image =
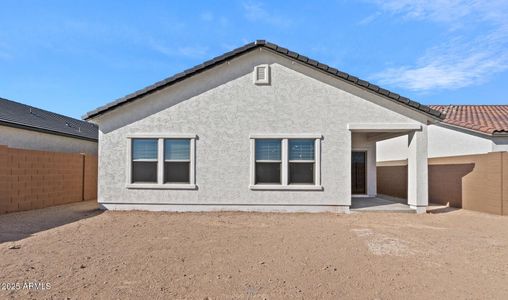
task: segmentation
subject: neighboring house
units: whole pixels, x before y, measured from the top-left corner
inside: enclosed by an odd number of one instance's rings
[[[97,126],[91,123],[61,115],[6,99],[0,98],[0,145],[7,146],[13,148],[59,152],[66,152],[83,153],[97,155],[97,141],[98,131]]]
[[[440,157],[479,154],[498,151],[508,151],[508,105],[430,105],[429,107],[445,114],[444,120],[440,123],[428,126],[428,152],[429,158]],[[406,135],[377,143],[377,161],[381,163],[386,163],[392,161],[398,161],[405,160],[409,157],[405,146],[408,142]]]
[[[376,196],[376,142],[387,137],[409,135],[408,152],[409,156],[408,189],[408,204],[418,212],[425,212],[428,203],[427,148],[427,126],[440,121],[442,113],[299,54],[265,41],[258,41],[246,45],[124,97],[88,113],[84,118],[99,125],[99,181],[98,200],[102,208],[185,211],[226,210],[292,211],[321,211],[348,212],[352,195]]]

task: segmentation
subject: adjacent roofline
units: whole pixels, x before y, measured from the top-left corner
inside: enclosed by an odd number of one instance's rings
[[[72,138],[89,141],[96,142],[98,142],[98,139],[90,138],[82,136],[75,135],[61,132],[42,128],[23,124],[14,122],[9,122],[0,120],[0,125],[4,126],[9,127],[27,130],[39,132],[49,134],[55,135]]]
[[[35,107],[11,100],[0,97],[0,125],[2,126],[27,130],[77,139],[96,142],[98,141],[98,126],[95,124],[63,115]]]
[[[460,129],[466,132],[474,133],[489,137],[508,137],[508,129],[499,129],[495,127],[483,124],[473,123],[470,121],[458,120],[453,118],[453,115],[449,115],[448,113],[450,109],[468,107],[495,107],[504,106],[506,105],[486,104],[451,104],[449,105],[430,105],[428,106],[434,109],[440,111],[449,117],[442,120],[440,124],[444,126],[451,127],[451,129]]]
[[[508,137],[508,132],[507,132],[496,130],[491,133],[484,132],[468,127],[459,125],[452,123],[442,121],[437,125],[441,125],[447,127],[451,127],[451,129],[456,129],[478,134],[483,136],[490,137]]]
[[[120,106],[138,99],[193,76],[223,63],[257,48],[267,48],[277,53],[300,62],[308,66],[325,72],[351,84],[384,97],[384,98],[413,109],[425,114],[430,117],[439,120],[443,119],[444,114],[419,103],[363,80],[322,63],[264,40],[258,40],[231,51],[230,51],[198,65],[130,94],[89,112],[82,117],[87,120],[103,114]]]

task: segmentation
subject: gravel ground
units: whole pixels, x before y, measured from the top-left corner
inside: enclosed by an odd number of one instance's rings
[[[461,210],[441,213],[420,215],[397,213],[360,213],[348,215],[320,214],[244,213],[162,213],[140,212],[100,212],[92,201],[0,216],[0,284],[0,298],[117,299],[139,298],[150,299],[209,298],[213,299],[346,298],[379,299],[407,298],[416,299],[508,299],[508,218]],[[12,283],[19,284],[19,290],[4,290],[12,287]]]

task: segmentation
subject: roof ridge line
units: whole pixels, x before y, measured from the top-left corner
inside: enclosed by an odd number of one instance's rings
[[[104,105],[86,113],[82,118],[86,120],[102,114],[108,111],[116,108],[124,104],[145,96],[158,90],[166,87],[202,72],[210,68],[223,63],[228,60],[241,55],[258,47],[265,47],[290,58],[327,73],[334,76],[339,79],[344,80],[356,86],[367,90],[400,104],[421,112],[437,119],[443,119],[444,114],[427,106],[395,93],[364,80],[312,59],[298,53],[264,40],[257,40],[216,57],[155,83]]]

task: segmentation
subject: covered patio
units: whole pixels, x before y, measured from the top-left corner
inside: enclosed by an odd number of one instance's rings
[[[418,213],[423,213],[427,211],[428,201],[427,130],[427,125],[419,123],[404,123],[400,124],[390,123],[349,123],[348,128],[351,132],[351,193],[352,197],[350,209],[356,211],[374,210],[403,211],[410,211]],[[408,186],[407,200],[395,198],[391,199],[377,194],[376,147],[376,142],[408,134],[408,176],[407,180]]]

